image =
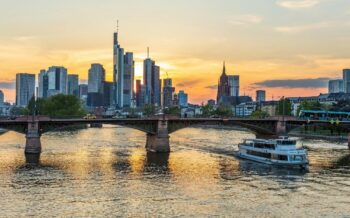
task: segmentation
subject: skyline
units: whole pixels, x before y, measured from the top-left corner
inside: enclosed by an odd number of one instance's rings
[[[256,89],[265,89],[269,100],[273,94],[276,98],[283,96],[297,96],[316,95],[327,92],[327,80],[341,77],[343,68],[349,68],[350,33],[348,20],[350,13],[346,8],[350,4],[344,0],[302,0],[298,1],[268,0],[263,3],[254,1],[244,2],[224,0],[202,4],[198,1],[166,3],[156,0],[150,2],[147,7],[142,1],[130,1],[136,4],[128,10],[128,4],[120,1],[104,1],[103,5],[94,0],[86,1],[77,0],[73,3],[68,1],[53,1],[49,3],[39,0],[30,3],[22,0],[22,5],[6,0],[2,5],[4,11],[0,17],[0,89],[4,91],[6,100],[14,101],[14,83],[16,73],[26,72],[38,74],[40,70],[53,65],[62,65],[68,68],[68,72],[79,74],[80,78],[86,81],[89,67],[93,63],[101,63],[105,67],[107,80],[112,81],[113,57],[112,37],[119,19],[119,39],[122,45],[135,55],[135,68],[136,80],[142,77],[142,62],[147,56],[146,47],[151,47],[150,57],[161,67],[161,78],[166,78],[166,70],[173,80],[177,91],[184,89],[189,95],[189,101],[193,103],[205,102],[209,99],[215,99],[217,82],[222,70],[222,62],[226,60],[226,68],[229,75],[241,75],[241,93],[254,97]],[[84,4],[84,9],[79,8]],[[40,15],[39,10],[44,12]]]

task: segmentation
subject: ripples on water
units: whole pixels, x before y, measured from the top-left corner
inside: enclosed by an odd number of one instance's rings
[[[175,133],[171,137],[172,152],[168,154],[151,154],[144,151],[145,134],[131,129],[106,127],[102,129],[88,129],[74,132],[50,133],[42,137],[43,150],[39,166],[27,165],[23,154],[24,148],[24,136],[13,132],[9,132],[0,136],[0,199],[1,217],[36,216],[143,216],[209,216],[207,215],[262,217],[270,216],[281,217],[307,216],[350,217],[350,154],[345,144],[333,144],[329,142],[313,140],[304,140],[299,142],[309,149],[310,171],[281,169],[235,158],[233,152],[244,138],[254,137],[251,133],[241,131],[192,128],[185,129]]]

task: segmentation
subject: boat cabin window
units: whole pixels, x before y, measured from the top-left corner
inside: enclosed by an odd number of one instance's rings
[[[254,146],[255,148],[270,149],[275,149],[275,145],[273,144],[259,143],[255,143]]]
[[[291,155],[290,158],[291,161],[300,161],[304,160],[304,159],[303,155]]]
[[[278,160],[280,160],[287,161],[288,159],[289,158],[285,155],[278,155]]]
[[[248,149],[247,154],[261,157],[266,158],[272,159],[271,158],[271,153],[266,153],[254,151],[249,150]]]
[[[277,143],[280,145],[295,145],[296,143],[296,141],[294,140],[277,140]]]

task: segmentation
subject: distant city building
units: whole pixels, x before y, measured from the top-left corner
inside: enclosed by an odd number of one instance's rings
[[[228,75],[229,92],[229,96],[239,96],[239,89],[240,87],[239,82],[240,80],[238,75]]]
[[[124,66],[123,85],[123,104],[120,106],[128,108],[131,107],[132,103],[133,96],[134,76],[134,64],[133,53],[129,52],[126,52],[124,58]]]
[[[102,93],[103,89],[103,83],[105,80],[105,70],[101,64],[91,64],[91,66],[88,72],[88,93]]]
[[[346,93],[350,93],[350,69],[344,69],[343,72],[344,89],[345,94]]]
[[[16,105],[19,107],[26,107],[28,104],[31,98],[34,97],[35,93],[35,74],[22,73],[18,73],[16,76]]]
[[[328,86],[328,93],[343,93],[344,91],[344,80],[339,79],[337,80],[330,80]]]
[[[159,66],[155,65],[155,63],[152,59],[148,58],[144,60],[143,83],[144,84],[146,93],[145,94],[145,104],[152,104],[156,106],[160,106],[161,104],[161,93],[160,70]]]
[[[218,83],[217,102],[218,104],[223,103],[229,103],[228,100],[231,101],[235,98],[239,96],[239,76],[237,75],[229,75],[229,77],[226,73],[226,69],[225,64],[224,62],[223,68],[222,75],[221,75]]]
[[[209,99],[211,100],[208,100],[207,104],[213,106],[215,106],[216,102],[214,99]]]
[[[256,104],[253,102],[249,102],[245,103],[242,103],[234,107],[234,112],[235,116],[241,117],[250,116],[256,109]]]
[[[0,105],[3,105],[4,103],[4,94],[2,90],[0,90]]]
[[[69,74],[68,77],[68,94],[77,96],[78,98],[79,96],[79,76],[75,74]]]
[[[79,87],[79,98],[84,101],[87,101],[88,89],[88,85],[86,84],[80,84]]]
[[[257,90],[256,93],[256,101],[259,102],[265,102],[266,100],[266,91],[264,90]]]
[[[49,76],[47,71],[45,70],[41,70],[38,77],[38,98],[46,98],[48,97],[49,83]]]
[[[119,108],[123,108],[124,104],[124,98],[123,100],[124,94],[124,70],[125,72],[124,64],[125,60],[124,59],[124,49],[119,45],[118,40],[118,32],[114,32],[113,47],[113,73],[114,93],[114,100],[113,104],[117,107]]]
[[[173,103],[173,95],[175,91],[175,89],[172,85],[172,79],[168,78],[163,80],[163,106],[166,107],[171,107]]]
[[[48,87],[48,91],[47,95],[50,96],[52,96],[58,94],[67,94],[67,81],[68,83],[67,76],[67,69],[63,67],[53,66],[51,68],[50,66],[47,72],[48,76],[48,82],[49,80]]]
[[[112,106],[113,102],[113,92],[114,88],[113,90],[114,85],[113,82],[104,82],[103,85],[103,106],[108,107]]]
[[[178,94],[178,98],[179,106],[182,107],[188,107],[188,94],[181,90],[181,92],[180,90]]]

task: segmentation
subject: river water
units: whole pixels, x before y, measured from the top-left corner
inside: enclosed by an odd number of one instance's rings
[[[11,132],[0,135],[0,217],[22,217],[26,216],[45,217],[51,216],[70,217],[113,217],[117,216],[136,217],[205,217],[209,216],[232,217],[350,217],[350,154],[345,144],[314,140],[298,140],[309,150],[310,167],[309,171],[281,169],[235,158],[232,154],[237,148],[237,144],[246,138],[255,137],[251,133],[242,131],[213,129],[187,128],[172,134],[171,139],[172,152],[168,154],[147,154],[144,148],[146,135],[136,130],[108,126],[101,129],[86,129],[72,132],[50,133],[42,136],[43,151],[39,166],[28,165],[23,154],[25,139],[23,135]]]

